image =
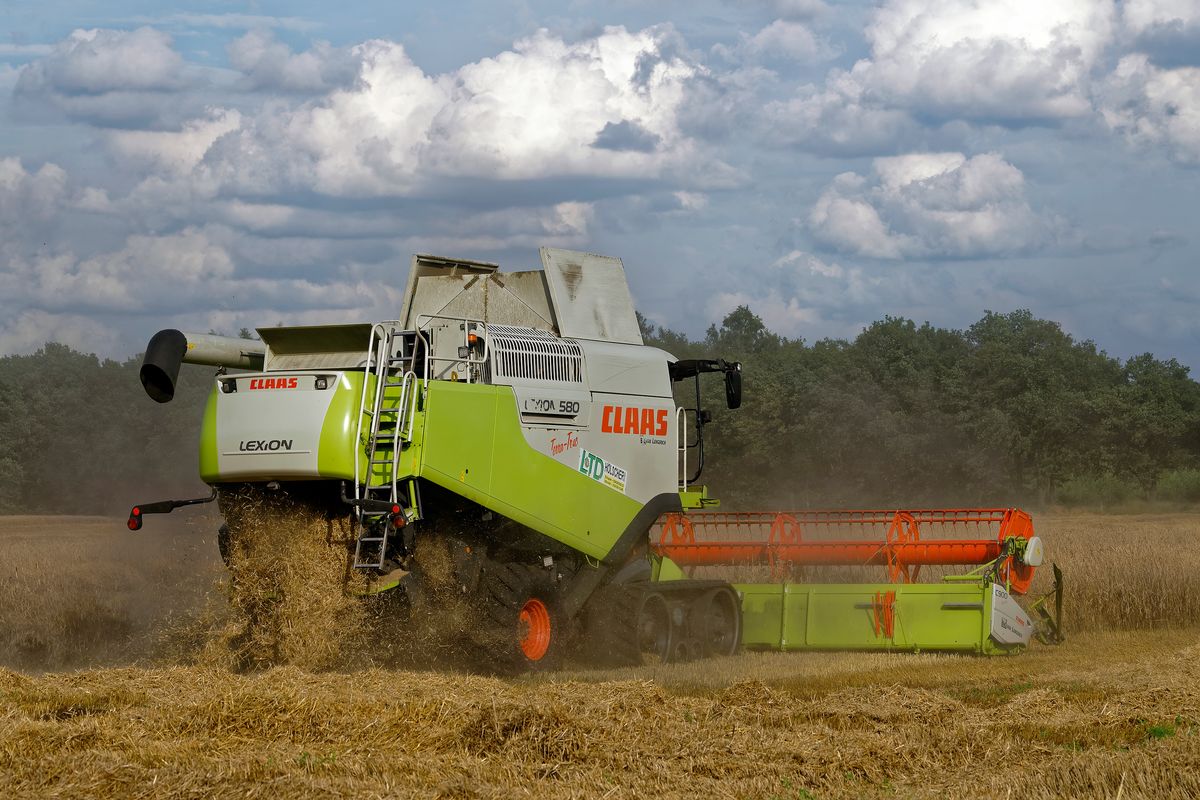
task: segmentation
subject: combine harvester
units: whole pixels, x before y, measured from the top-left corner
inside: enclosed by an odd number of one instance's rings
[[[218,366],[201,427],[200,477],[214,489],[209,497],[141,504],[130,511],[129,529],[140,530],[145,515],[213,500],[226,504],[249,491],[284,498],[299,512],[349,520],[357,536],[345,554],[347,569],[371,577],[371,592],[399,599],[398,607],[437,606],[443,577],[422,561],[431,542],[448,555],[457,602],[466,601],[475,620],[460,638],[479,666],[504,671],[553,668],[570,652],[608,665],[726,656],[743,648],[941,651],[987,654],[1020,652],[1035,634],[1059,640],[1058,620],[1044,608],[1050,595],[1024,609],[1014,598],[1026,593],[1044,552],[1027,513],[1014,509],[725,513],[697,481],[704,462],[704,430],[712,416],[700,406],[702,374],[721,374],[729,409],[741,405],[741,365],[723,360],[681,360],[643,343],[620,259],[543,247],[542,270],[501,273],[495,264],[415,255],[399,320],[384,323],[259,329],[260,342],[164,330],[150,340],[140,375],[147,394],[160,403],[172,399],[181,362]],[[802,572],[814,566],[884,567],[887,583],[805,583]],[[719,571],[732,565],[771,571],[769,583],[730,583]],[[915,582],[923,566],[972,565],[971,571],[929,583]],[[230,558],[229,540],[246,532],[222,528],[222,554]],[[676,405],[675,386],[680,386],[695,405]],[[1055,603],[1061,611],[1061,580],[1056,567]]]

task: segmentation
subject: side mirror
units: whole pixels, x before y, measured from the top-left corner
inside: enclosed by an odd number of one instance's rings
[[[725,370],[725,389],[728,409],[736,409],[740,407],[742,398],[742,382],[740,368],[740,364],[735,364]]]

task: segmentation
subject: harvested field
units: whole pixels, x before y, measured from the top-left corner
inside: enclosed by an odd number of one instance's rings
[[[155,634],[189,616],[202,617],[225,595],[210,589],[218,568],[212,527],[181,528],[170,540],[157,524],[135,538],[117,522],[9,518],[0,523],[0,552],[6,569],[0,632],[4,664],[26,672],[0,670],[0,797],[692,797],[1188,797],[1200,795],[1200,641],[1193,611],[1200,598],[1200,515],[1157,517],[1039,517],[1038,529],[1067,575],[1069,617],[1087,625],[1060,648],[1037,647],[1019,657],[994,659],[876,654],[752,654],[697,664],[618,671],[574,671],[508,680],[442,672],[370,669],[308,673],[292,665],[241,676],[213,666],[178,666],[187,640]],[[140,666],[38,675],[32,669],[133,662]],[[43,643],[43,661],[15,645],[32,631]],[[90,629],[78,618],[108,620],[78,641]]]

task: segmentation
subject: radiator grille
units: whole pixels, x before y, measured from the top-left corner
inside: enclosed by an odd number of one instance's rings
[[[489,325],[487,331],[493,359],[493,379],[521,379],[579,384],[583,382],[582,364],[583,358],[582,350],[576,342],[565,340],[546,332],[531,328]]]

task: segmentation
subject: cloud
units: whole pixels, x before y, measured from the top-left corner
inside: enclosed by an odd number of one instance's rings
[[[189,227],[168,235],[130,235],[121,249],[80,259],[69,252],[11,260],[0,272],[0,296],[23,307],[58,313],[94,312],[156,315],[188,312],[200,308],[234,310],[246,308],[345,309],[372,307],[371,288],[363,283],[340,282],[331,274],[322,282],[291,278],[267,278],[241,275],[227,248],[209,231]]]
[[[829,60],[840,52],[828,41],[818,36],[805,24],[786,19],[777,19],[752,35],[740,33],[738,42],[733,45],[718,44],[713,47],[715,53],[735,63],[766,60],[811,64]]]
[[[82,352],[110,353],[116,349],[118,337],[115,331],[84,315],[72,313],[51,313],[36,309],[25,309],[5,319],[0,325],[0,353],[11,354],[26,354],[34,352],[48,342],[56,342],[66,344]]]
[[[267,29],[276,28],[303,32],[321,27],[320,23],[302,18],[233,13],[213,14],[178,13],[156,18],[141,17],[134,19],[135,23],[155,25],[161,24],[224,29]]]
[[[1181,163],[1200,164],[1200,68],[1184,67],[1173,69],[1160,69],[1149,63],[1149,58],[1141,53],[1123,57],[1103,87],[1101,112],[1106,123],[1136,146],[1162,145],[1173,158]]]
[[[855,173],[843,173],[823,192],[809,214],[808,224],[817,241],[840,252],[881,259],[923,258],[976,258],[1032,252],[1054,242],[1063,223],[1034,211],[1025,196],[1024,174],[996,154],[984,154],[968,158],[960,153],[926,153],[874,159],[871,179]]]
[[[487,174],[516,180],[549,174],[569,175],[654,176],[686,156],[689,144],[680,133],[676,118],[685,93],[685,83],[698,69],[672,53],[674,32],[665,26],[632,33],[620,27],[610,27],[597,37],[570,44],[544,31],[517,42],[512,51],[464,66],[456,74],[451,93],[452,102],[439,112],[434,126],[445,146],[433,148],[433,160],[443,174]],[[627,122],[661,142],[655,153],[604,150],[591,146],[606,125]]]
[[[405,247],[415,252],[489,252],[517,247],[532,251],[541,246],[581,249],[590,242],[591,227],[595,214],[591,203],[565,202],[542,208],[509,208],[461,217],[451,220],[433,221],[422,230],[405,237]]]
[[[54,46],[47,44],[20,44],[8,42],[10,43],[0,43],[0,57],[9,58],[13,57],[40,56],[48,55],[54,51]]]
[[[0,157],[0,269],[5,259],[18,258],[43,244],[58,241],[57,231],[61,227],[63,214],[70,211],[103,212],[107,210],[108,199],[105,191],[92,187],[74,188],[66,171],[57,164],[47,162],[34,171],[26,169],[20,159]]]
[[[350,49],[335,48],[326,42],[315,42],[307,52],[295,53],[285,44],[278,42],[270,31],[252,30],[229,44],[226,49],[232,66],[245,74],[249,88],[313,93],[324,92],[336,87],[348,85],[356,76],[358,65]]]
[[[891,105],[920,108],[923,114],[955,118],[1018,122],[1058,120],[1087,114],[1091,108],[1087,94],[1089,75],[1113,37],[1115,10],[1111,2],[1091,0],[1049,0],[1035,4],[981,0],[891,0],[877,10],[866,30],[872,58],[856,63],[851,74],[869,90]]]
[[[169,34],[147,27],[142,27],[130,32],[109,30],[75,30],[65,39],[56,44],[50,54],[26,67],[18,87],[19,91],[47,90],[66,95],[92,95],[121,90],[168,90],[179,88],[183,59],[174,49]]]
[[[763,319],[769,329],[790,337],[809,336],[818,329],[826,335],[851,336],[872,318],[867,308],[885,292],[895,299],[895,294],[884,279],[870,275],[860,267],[847,267],[835,262],[827,262],[805,251],[794,250],[772,262],[766,269],[755,270],[753,284],[755,288],[715,293],[709,300],[706,309],[708,318],[720,319],[739,305],[746,305]]]
[[[431,77],[414,64],[401,44],[374,39],[350,50],[359,69],[352,85],[335,88],[320,98],[293,105],[271,104],[216,141],[198,169],[195,181],[237,193],[268,194],[299,190],[332,196],[404,196],[429,191],[445,179],[530,180],[564,177],[649,180],[670,174],[700,183],[707,179],[723,179],[728,167],[714,159],[700,157],[696,143],[682,133],[677,119],[685,96],[684,84],[699,68],[670,53],[673,31],[662,27],[633,32],[610,27],[596,37],[569,44],[544,31],[517,42],[513,50],[463,66],[453,73]]]
[[[46,163],[35,172],[28,172],[18,158],[0,158],[0,229],[4,230],[7,239],[17,230],[32,221],[44,222],[52,218],[62,206],[67,196],[67,173],[56,164]]]
[[[1090,88],[1092,77],[1114,35],[1115,11],[1111,0],[1051,0],[1036,4],[982,0],[887,0],[874,12],[864,34],[871,53],[848,70],[832,69],[822,86],[802,85],[790,97],[765,103],[761,118],[766,140],[826,155],[861,155],[894,151],[899,143],[914,141],[924,124],[959,120],[1015,126],[1058,122],[1091,114]]]
[[[1200,5],[1192,0],[1125,0],[1122,5],[1122,21],[1130,32],[1139,37],[1160,35],[1187,34],[1195,35],[1200,29]]]
[[[846,72],[834,70],[822,88],[810,85],[801,88],[791,99],[772,101],[766,104],[760,117],[764,138],[773,144],[795,147],[823,155],[856,156],[892,151],[915,139],[921,128],[908,111],[879,105],[871,100],[863,85]]]
[[[242,119],[241,114],[233,109],[210,109],[205,117],[188,120],[176,131],[117,130],[108,132],[105,138],[109,151],[125,165],[160,175],[187,175],[197,166],[220,135],[239,129]]]
[[[623,120],[618,123],[607,122],[592,144],[595,148],[619,151],[626,150],[641,152],[653,152],[657,147],[661,138],[643,129],[628,120]]]
[[[811,19],[825,14],[830,9],[823,0],[764,0],[755,0],[758,2],[764,4],[777,16],[786,19]]]
[[[1012,127],[1034,124],[1054,124],[1092,114],[1091,83],[1115,34],[1115,11],[1111,0],[1049,0],[1035,5],[1012,0],[886,0],[873,12],[864,34],[871,52],[848,69],[832,68],[821,85],[804,84],[790,90],[789,96],[767,100],[758,113],[745,104],[765,141],[828,156],[876,155],[928,145],[938,126],[957,120],[978,124],[998,123]]]
[[[195,72],[174,48],[171,37],[162,31],[144,27],[131,31],[95,29],[73,31],[68,37],[54,45],[52,52],[21,67],[13,92],[15,107],[23,117],[38,120],[66,117],[112,127],[145,127],[154,125],[163,118],[178,117],[194,110],[198,101],[183,91],[195,85]],[[164,101],[167,96],[177,98],[172,102]]]

